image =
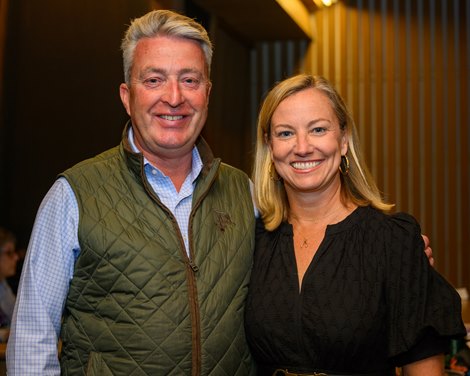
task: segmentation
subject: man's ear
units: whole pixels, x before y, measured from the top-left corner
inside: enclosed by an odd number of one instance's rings
[[[122,102],[129,116],[131,115],[130,110],[130,104],[129,106],[130,98],[130,91],[128,86],[124,83],[122,83],[119,88],[120,96]]]
[[[207,106],[209,103],[211,90],[212,88],[212,82],[210,81],[208,81],[207,86],[207,91],[206,96],[207,94]]]

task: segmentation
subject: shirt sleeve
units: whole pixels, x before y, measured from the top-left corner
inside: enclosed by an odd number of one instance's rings
[[[388,264],[386,289],[387,293],[389,345],[389,356],[401,365],[416,361],[443,352],[450,338],[464,336],[466,332],[461,317],[461,307],[460,298],[455,289],[430,265],[423,251],[424,246],[419,225],[414,218],[406,214],[399,214],[392,217],[388,242],[390,246],[387,251]]]
[[[78,237],[78,208],[75,196],[68,182],[63,178],[59,178],[53,185],[43,200],[38,211],[31,236],[24,265],[22,271],[6,354],[7,368],[8,375],[13,376],[42,375],[60,375],[60,370],[57,347],[63,309],[73,271],[74,263],[79,252]]]
[[[251,179],[249,180],[250,192],[251,195],[254,208],[255,219],[260,217],[260,215],[259,211],[256,205],[254,194],[254,185]]]

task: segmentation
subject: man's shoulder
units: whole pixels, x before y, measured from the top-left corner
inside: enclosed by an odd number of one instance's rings
[[[220,168],[224,173],[245,179],[249,179],[247,173],[242,170],[238,168],[228,164],[224,162],[222,162],[221,161]]]
[[[250,190],[250,180],[248,175],[244,171],[240,169],[225,163],[221,163],[219,169],[219,173],[218,171],[217,178],[218,182],[233,187],[237,186],[235,190],[243,188],[244,189]]]

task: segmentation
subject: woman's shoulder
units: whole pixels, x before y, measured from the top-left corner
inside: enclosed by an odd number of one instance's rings
[[[392,230],[396,230],[400,229],[407,232],[420,232],[420,225],[414,216],[406,212],[386,213],[372,207],[369,206],[365,207],[361,207],[357,209],[358,213],[358,222],[363,224],[367,228],[375,229],[376,228],[381,227]]]
[[[283,221],[277,228],[272,231],[267,230],[261,217],[257,217],[256,220],[256,237],[259,238],[270,238],[275,237],[280,233],[284,231],[285,231],[286,224]]]
[[[292,226],[287,222],[283,222],[275,229],[271,231],[267,230],[262,219],[258,217],[256,221],[256,226],[255,239],[256,245],[255,247],[258,251],[262,249],[271,249],[279,244],[286,244],[284,243],[293,236],[292,230]]]
[[[349,224],[347,234],[352,239],[356,239],[359,247],[369,244],[369,248],[377,251],[384,256],[395,254],[398,252],[409,252],[403,250],[418,249],[424,247],[420,226],[415,218],[411,215],[407,213],[397,213],[389,214],[368,206],[366,207],[359,207],[352,215],[351,223]],[[425,252],[419,252],[421,255]]]

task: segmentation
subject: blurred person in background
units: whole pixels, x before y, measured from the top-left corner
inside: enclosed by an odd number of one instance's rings
[[[7,281],[13,292],[16,295],[18,291],[19,282],[21,277],[22,269],[26,254],[27,247],[25,246],[21,246],[22,242],[21,244],[17,236],[16,248],[15,250],[18,257],[18,260],[16,264],[16,270],[15,274],[10,277],[7,278]]]
[[[14,276],[16,273],[17,262],[19,258],[16,249],[16,237],[12,232],[4,228],[0,227],[0,325],[3,327],[8,327],[10,325],[13,313],[16,297],[9,284],[7,278]]]

